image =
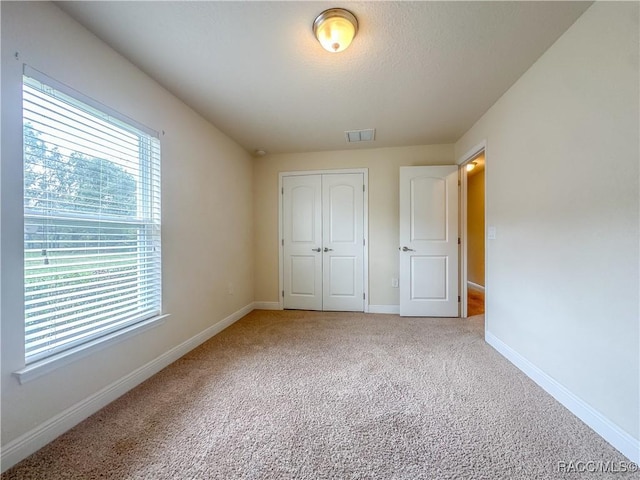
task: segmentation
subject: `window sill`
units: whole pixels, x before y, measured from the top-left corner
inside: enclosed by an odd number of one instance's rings
[[[18,380],[20,384],[24,384],[59,368],[74,362],[108,346],[133,336],[162,324],[169,314],[164,314],[146,320],[118,331],[57,354],[45,359],[33,363],[12,373]]]

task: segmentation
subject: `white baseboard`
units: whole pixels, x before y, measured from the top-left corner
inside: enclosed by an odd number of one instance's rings
[[[254,302],[253,304],[253,308],[257,310],[281,310],[281,308],[279,302],[273,302],[261,301],[259,302]]]
[[[469,289],[475,290],[478,291],[483,292],[485,291],[485,287],[483,286],[470,281],[467,281],[467,285]]]
[[[400,309],[399,305],[369,305],[368,309],[368,313],[385,314],[396,314],[396,315],[400,313]]]
[[[191,338],[166,352],[150,362],[142,366],[108,386],[81,401],[2,447],[0,454],[0,465],[3,472],[9,468],[41,448],[94,413],[124,394],[221,331],[231,325],[254,309],[254,304],[249,304]]]
[[[640,440],[636,439],[608,419],[569,390],[489,332],[485,332],[485,340],[494,348],[554,398],[580,419],[611,445],[636,464],[640,464]]]

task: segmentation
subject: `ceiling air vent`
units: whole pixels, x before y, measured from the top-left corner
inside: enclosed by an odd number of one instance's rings
[[[346,131],[345,134],[347,143],[366,142],[375,140],[375,129],[365,129],[363,130],[358,130]]]

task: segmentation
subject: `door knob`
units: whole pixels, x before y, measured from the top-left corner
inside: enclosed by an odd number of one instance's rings
[[[324,248],[324,252],[327,252],[332,251],[334,250],[326,247]]]
[[[405,246],[403,246],[402,249],[403,252],[412,251],[416,251],[413,249],[409,248]]]
[[[321,248],[320,247],[312,249],[312,251],[319,252],[321,252]]]

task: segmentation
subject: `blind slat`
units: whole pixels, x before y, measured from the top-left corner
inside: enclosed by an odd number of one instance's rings
[[[55,295],[51,295],[45,298],[40,298],[36,300],[25,301],[25,306],[29,306],[30,313],[45,312],[54,309],[59,312],[60,307],[71,305],[75,307],[79,301],[88,302],[102,298],[107,295],[115,293],[123,295],[128,292],[141,290],[145,288],[145,282],[140,282],[136,276],[132,280],[116,282],[109,284],[102,284],[98,287],[84,290],[79,290],[62,294]]]
[[[65,282],[63,286],[58,286],[51,288],[46,288],[46,286],[39,285],[36,287],[29,285],[31,289],[25,293],[25,306],[34,305],[45,302],[52,301],[62,298],[99,286],[104,286],[115,285],[133,280],[142,283],[152,282],[156,276],[156,269],[146,272],[145,274],[145,270],[139,272],[124,272],[124,275],[120,274],[117,278],[106,278],[108,274],[91,278],[84,276],[81,282],[75,283]],[[98,281],[91,281],[97,277]]]
[[[118,321],[127,315],[143,310],[147,311],[153,309],[153,307],[150,302],[140,305],[132,301],[119,303],[117,310],[116,308],[100,314],[95,312],[93,316],[77,317],[63,326],[66,328],[62,328],[52,322],[39,324],[39,328],[30,328],[27,332],[26,338],[36,343],[42,344],[54,338],[59,341],[62,338],[67,337],[76,336],[81,332],[90,330],[97,325],[106,325]]]
[[[88,262],[80,262],[70,265],[56,265],[55,262],[45,266],[31,267],[25,266],[25,272],[30,271],[36,272],[30,275],[25,274],[25,279],[30,280],[50,276],[61,276],[87,272],[93,272],[109,268],[126,267],[134,267],[133,263],[122,264],[122,259],[108,260],[97,261],[93,260]],[[73,267],[82,267],[82,266],[91,265],[91,268],[70,268]],[[145,257],[154,257],[155,253],[151,253]],[[62,270],[63,266],[66,269]]]
[[[67,323],[75,319],[97,314],[97,313],[106,312],[114,309],[114,304],[118,305],[137,302],[137,289],[127,289],[121,293],[111,291],[100,296],[95,296],[82,303],[80,307],[73,306],[69,307],[69,303],[62,302],[61,309],[54,307],[47,308],[52,311],[42,314],[38,314],[38,310],[33,309],[33,315],[26,317],[27,331],[33,330],[34,326],[45,322],[50,322],[55,325],[57,329],[64,329]],[[60,319],[64,319],[64,323],[60,323]]]
[[[38,281],[32,281],[25,284],[25,297],[33,296],[39,293],[48,293],[46,289],[52,285],[63,285],[55,288],[72,288],[80,284],[97,279],[103,280],[116,274],[130,274],[131,271],[137,276],[140,277],[146,274],[150,275],[157,276],[160,271],[160,264],[145,264],[133,272],[133,270],[129,271],[110,272],[98,273],[90,275],[78,276],[66,279],[61,283],[59,279],[53,279]],[[95,270],[91,272],[100,272]]]
[[[79,265],[86,265],[97,264],[102,265],[119,264],[124,266],[132,264],[135,259],[139,261],[153,255],[152,250],[146,253],[138,250],[131,252],[119,252],[111,253],[79,255],[54,255],[55,251],[45,249],[49,263],[42,265],[37,264],[33,265],[25,266],[25,270],[51,269],[53,266],[58,267],[68,267],[72,268]],[[36,263],[40,263],[43,257],[31,259],[27,258],[25,263],[31,262]],[[88,261],[74,261],[84,259]]]
[[[157,311],[140,309],[138,310],[127,310],[117,315],[112,315],[108,321],[96,321],[91,330],[80,330],[71,335],[60,335],[60,339],[55,336],[49,336],[44,342],[41,338],[36,344],[34,341],[31,358],[35,361],[50,356],[51,350],[60,351],[65,350],[86,342],[90,341],[117,330],[145,320],[153,316],[157,315]]]

